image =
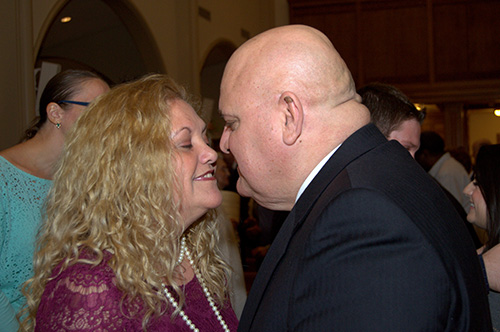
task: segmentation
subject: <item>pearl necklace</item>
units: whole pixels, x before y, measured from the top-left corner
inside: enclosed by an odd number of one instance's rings
[[[194,264],[194,261],[187,247],[186,242],[186,238],[182,236],[181,243],[180,255],[177,261],[179,266],[182,262],[185,255],[192,267],[195,274],[212,309],[220,324],[225,332],[231,332],[219,311],[207,287],[203,278]],[[199,332],[199,330],[193,322],[189,318],[185,312],[181,308],[179,314],[183,320],[188,326],[191,330],[195,332]],[[164,284],[162,284],[164,293],[167,298],[174,308],[177,309],[179,306],[177,302],[170,292],[169,292]]]
[[[183,236],[181,239],[181,243],[179,257],[177,261],[177,265],[181,265],[182,261],[183,262],[187,246],[186,245],[186,238]]]

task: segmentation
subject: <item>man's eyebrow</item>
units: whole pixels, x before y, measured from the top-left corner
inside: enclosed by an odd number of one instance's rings
[[[238,118],[238,116],[230,114],[224,113],[223,111],[219,110],[219,115],[223,118],[239,119]]]

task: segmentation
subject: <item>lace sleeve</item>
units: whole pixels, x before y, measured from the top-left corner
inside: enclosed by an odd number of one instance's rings
[[[87,264],[80,263],[69,267],[54,279],[48,282],[40,303],[37,314],[35,331],[60,331],[64,330],[77,331],[131,331],[140,330],[140,322],[125,316],[122,312],[120,303],[122,292],[115,286],[113,270],[103,263],[95,267]]]

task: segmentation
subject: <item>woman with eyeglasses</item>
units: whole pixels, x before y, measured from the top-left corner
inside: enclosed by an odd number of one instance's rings
[[[39,105],[40,116],[31,128],[27,130],[23,142],[0,152],[0,332],[17,330],[18,325],[15,315],[24,303],[25,299],[20,290],[22,283],[32,276],[33,243],[39,225],[46,196],[51,185],[56,163],[62,151],[66,135],[88,104],[98,96],[110,90],[108,84],[100,77],[92,72],[79,70],[66,70],[54,76],[47,84],[42,94]]]
[[[474,170],[473,180],[465,187],[463,192],[470,199],[470,208],[467,218],[468,221],[481,228],[487,230],[488,238],[484,246],[477,251],[481,254],[487,254],[492,248],[497,247],[500,242],[500,144],[482,146],[477,155]],[[490,289],[489,298],[490,308],[493,326],[495,331],[500,331],[500,294]],[[499,262],[497,261],[493,266],[486,264],[487,275],[489,279],[495,278],[495,275],[491,272],[498,269]],[[489,280],[490,281],[496,283],[496,280]]]

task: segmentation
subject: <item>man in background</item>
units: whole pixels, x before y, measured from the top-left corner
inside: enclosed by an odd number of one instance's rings
[[[463,189],[470,183],[470,177],[462,164],[452,157],[450,153],[445,151],[445,144],[443,139],[438,133],[431,131],[423,131],[420,137],[420,147],[414,157],[420,165],[445,188],[459,201],[467,213],[469,209],[470,203],[468,198],[463,194]]]
[[[371,83],[359,89],[358,93],[362,98],[362,102],[370,110],[371,120],[388,139],[396,140],[408,150],[412,157],[415,157],[415,152],[420,148],[420,142],[421,124],[425,117],[425,111],[419,111],[403,92],[391,85],[379,83]]]
[[[370,83],[359,89],[358,93],[362,98],[362,103],[369,109],[371,117],[371,122],[375,124],[387,139],[397,141],[408,150],[412,157],[415,157],[415,152],[419,149],[420,145],[421,124],[425,118],[425,112],[418,110],[415,106],[403,92],[394,86],[380,83]],[[461,204],[449,191],[442,187],[442,188],[452,203],[467,229],[474,244],[476,249],[482,246],[473,225],[467,221],[467,214]]]

